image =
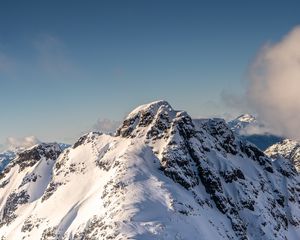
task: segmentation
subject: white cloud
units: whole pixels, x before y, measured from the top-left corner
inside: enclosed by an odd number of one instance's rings
[[[25,58],[17,53],[13,53],[10,49],[0,44],[0,74],[6,74],[11,80],[26,81],[33,78],[38,77],[40,81],[47,81],[48,79],[62,81],[73,81],[79,78],[79,67],[74,65],[72,60],[68,53],[68,49],[65,43],[57,36],[50,34],[41,34],[32,37],[29,42],[30,44],[26,45],[31,54]]]
[[[119,121],[112,120],[108,119],[100,119],[94,124],[93,129],[95,131],[99,131],[105,133],[114,133],[119,126],[120,126],[121,122]]]
[[[300,27],[296,27],[290,32],[280,41],[274,44],[268,43],[262,48],[250,69],[250,79],[247,91],[247,98],[250,104],[257,112],[260,117],[266,122],[267,122],[274,132],[281,135],[300,140]]]
[[[70,73],[75,70],[72,66],[70,59],[66,55],[66,49],[64,43],[57,37],[53,35],[48,34],[44,34],[36,38],[33,44],[36,51],[38,64],[41,68],[49,74],[61,76],[59,75],[63,74]]]
[[[0,52],[0,73],[6,73],[10,72],[13,68],[14,63],[12,59],[6,54],[5,54],[2,52]]]
[[[264,125],[254,124],[252,125],[250,124],[240,131],[240,134],[245,135],[255,135],[266,134],[270,134],[272,133],[272,129],[269,128]]]
[[[240,93],[238,94],[223,90],[220,95],[222,102],[228,107],[233,111],[236,113],[245,114],[245,111],[249,109],[249,107],[246,99],[245,98],[244,93]]]
[[[21,149],[28,148],[37,144],[40,143],[40,140],[34,136],[29,136],[21,138],[9,137],[7,138],[3,148],[8,149],[6,150],[10,150]]]

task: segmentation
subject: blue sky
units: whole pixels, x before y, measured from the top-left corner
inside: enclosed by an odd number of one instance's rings
[[[158,99],[167,99],[174,108],[187,110],[194,117],[235,114],[234,110],[224,104],[221,93],[233,94],[243,91],[248,67],[261,47],[267,42],[276,41],[293,28],[300,23],[300,1],[117,1],[28,1],[2,2],[0,9],[0,104],[1,112],[0,143],[4,143],[7,137],[21,137],[33,135],[45,141],[57,141],[71,142],[82,133],[91,129],[98,119],[120,120],[133,108],[140,104]]]

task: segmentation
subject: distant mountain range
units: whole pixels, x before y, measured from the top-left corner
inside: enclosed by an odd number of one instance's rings
[[[0,235],[4,240],[49,239],[89,240],[94,239],[135,239],[139,240],[156,239],[246,239],[252,240],[267,239],[300,239],[300,198],[299,175],[292,162],[282,158],[270,158],[254,145],[232,131],[223,119],[211,119],[193,120],[185,111],[176,111],[165,101],[157,101],[138,107],[129,114],[113,136],[93,131],[81,137],[74,145],[64,149],[57,143],[42,143],[17,153],[0,175]]]

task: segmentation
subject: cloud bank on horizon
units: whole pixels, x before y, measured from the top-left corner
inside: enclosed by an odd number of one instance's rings
[[[3,150],[8,150],[23,149],[31,147],[41,142],[37,137],[33,136],[26,136],[28,137],[17,138],[13,137],[9,137],[6,139],[6,143],[2,146]]]
[[[250,77],[246,92],[248,102],[255,110],[260,117],[268,123],[275,133],[298,140],[300,140],[300,129],[299,125],[300,121],[300,40],[300,26],[298,26],[293,29],[277,43],[268,43],[263,47],[257,56],[250,70]]]

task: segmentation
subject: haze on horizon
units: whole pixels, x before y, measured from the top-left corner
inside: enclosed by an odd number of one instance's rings
[[[262,86],[274,84],[272,69],[280,64],[288,65],[276,80],[276,86],[285,86],[281,79],[292,76],[289,86],[293,89],[298,89],[299,63],[299,45],[294,43],[299,37],[297,27],[300,23],[299,7],[300,3],[293,1],[265,3],[258,1],[245,2],[235,1],[228,2],[216,1],[206,2],[184,1],[120,1],[110,2],[90,1],[86,3],[79,1],[55,1],[49,2],[28,1],[17,3],[2,3],[0,11],[0,101],[2,112],[1,116],[0,141],[1,145],[14,144],[21,144],[25,141],[51,141],[72,142],[81,134],[94,129],[115,127],[126,114],[138,105],[158,99],[165,99],[176,109],[184,109],[194,117],[218,116],[228,118],[234,117],[245,112],[258,113],[281,133],[292,135],[299,116],[284,107],[295,101],[291,111],[300,113],[297,94],[290,98],[280,95],[285,101],[278,114],[293,117],[296,122],[286,123],[286,117],[274,122],[274,111],[265,112],[265,109],[274,109],[281,100],[276,97],[277,88],[262,89]],[[265,102],[268,95],[259,99],[256,94],[260,89],[274,97]],[[257,83],[258,76],[252,73],[265,69],[264,80]],[[283,57],[284,61],[273,61],[274,57]],[[271,59],[271,65],[265,66],[265,59]],[[293,137],[300,139],[298,131]]]

